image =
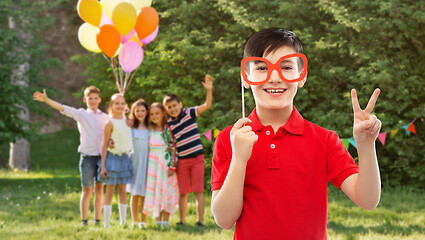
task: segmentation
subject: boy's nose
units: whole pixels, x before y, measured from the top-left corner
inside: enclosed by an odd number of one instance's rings
[[[281,78],[280,80],[279,72],[278,74],[277,70],[272,70],[270,77],[269,82],[281,82],[282,80]]]

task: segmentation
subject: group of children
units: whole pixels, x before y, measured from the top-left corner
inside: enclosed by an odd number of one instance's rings
[[[95,196],[94,201],[95,225],[100,223],[104,185],[106,185],[105,194],[103,202],[104,227],[108,228],[110,224],[113,197],[117,187],[118,199],[118,207],[121,225],[126,224],[127,212],[127,191],[131,194],[131,210],[133,225],[145,229],[147,216],[152,214],[157,225],[168,226],[170,215],[175,213],[179,205],[180,217],[179,225],[184,225],[187,207],[188,194],[193,191],[197,201],[198,218],[195,225],[203,226],[203,219],[205,202],[204,197],[204,163],[203,150],[197,125],[196,118],[212,106],[212,81],[208,74],[203,85],[207,91],[205,104],[190,108],[183,108],[178,96],[170,94],[165,97],[163,103],[155,102],[149,106],[142,98],[132,104],[128,117],[126,116],[127,104],[123,94],[115,94],[111,97],[108,109],[108,115],[97,109],[101,101],[100,90],[93,86],[86,88],[84,92],[84,101],[87,105],[87,109],[77,109],[63,105],[50,99],[45,92],[34,92],[34,100],[44,102],[61,113],[76,120],[80,134],[80,145],[78,150],[81,155],[80,162],[80,171],[82,186],[82,193],[80,201],[80,208],[82,225],[88,225],[87,218],[93,186],[95,183]]]

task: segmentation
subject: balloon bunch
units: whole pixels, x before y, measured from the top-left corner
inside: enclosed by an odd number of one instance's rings
[[[150,7],[152,0],[100,0],[79,0],[77,6],[79,16],[85,21],[79,29],[78,36],[80,42],[83,47],[90,51],[98,53],[103,53],[105,57],[111,65],[119,92],[124,94],[134,76],[134,71],[141,63],[143,59],[143,47],[155,39],[158,33],[158,28],[159,18],[155,9]],[[114,58],[118,55],[119,65],[116,58]],[[130,77],[132,70],[133,74]]]

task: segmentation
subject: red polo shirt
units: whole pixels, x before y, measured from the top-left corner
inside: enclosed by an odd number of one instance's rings
[[[252,122],[248,124],[259,137],[253,148],[252,155],[247,164],[243,195],[243,209],[239,218],[236,223],[234,239],[294,239],[326,239],[327,215],[327,180],[338,188],[347,177],[358,172],[358,167],[335,132],[320,127],[305,120],[294,107],[291,116],[287,123],[279,128],[276,135],[271,126],[263,126],[259,121],[255,108],[249,117]],[[230,131],[233,125],[220,132],[214,144],[211,187],[213,191],[221,188],[227,174],[232,156],[232,152],[230,140]]]

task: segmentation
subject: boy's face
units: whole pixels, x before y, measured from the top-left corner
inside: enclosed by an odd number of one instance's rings
[[[172,101],[166,102],[164,105],[165,108],[167,113],[172,117],[176,118],[177,117],[180,115],[182,107],[182,103],[174,100]]]
[[[271,74],[270,78],[267,82],[262,85],[250,85],[244,81],[244,85],[247,89],[251,86],[257,108],[260,108],[266,110],[282,109],[285,108],[292,107],[294,97],[295,97],[298,87],[302,87],[306,81],[306,77],[300,81],[292,83],[288,83],[282,80],[276,70],[273,70]],[[273,64],[277,62],[281,57],[289,54],[296,53],[292,46],[283,46],[263,57],[270,61]],[[299,70],[299,74],[300,76],[303,70]]]
[[[87,108],[89,108],[95,111],[97,110],[99,105],[101,101],[101,100],[100,96],[96,93],[89,93],[88,95],[84,97],[84,101],[87,105]]]

